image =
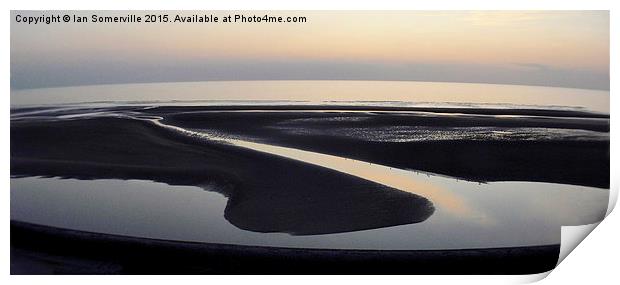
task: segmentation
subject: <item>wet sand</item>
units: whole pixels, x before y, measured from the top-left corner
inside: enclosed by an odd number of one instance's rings
[[[260,111],[251,112],[247,107],[244,112],[218,112],[206,111],[195,108],[161,107],[148,111],[165,117],[164,122],[188,128],[206,129],[230,136],[235,136],[264,143],[290,147],[356,159],[394,167],[435,173],[478,182],[501,181],[532,181],[579,185],[605,188],[609,188],[609,120],[603,115],[572,111],[544,110],[462,109],[451,108],[434,111],[459,115],[448,116],[428,114],[388,113],[379,113],[373,108],[360,113],[318,112],[270,112],[257,107]],[[519,128],[540,129],[544,134],[548,129],[563,130],[585,130],[602,135],[605,139],[552,137],[541,139],[535,136],[501,140],[492,138],[407,141],[379,141],[374,139],[391,132],[393,126],[401,128],[425,128],[439,131],[444,130],[455,131],[459,128],[486,128],[492,130],[510,131]],[[384,108],[379,109],[406,111],[413,108]],[[363,136],[348,134],[352,130],[361,130]],[[338,106],[322,108],[318,110],[338,110]],[[504,115],[513,115],[517,117],[500,117]],[[298,108],[308,110],[313,108],[308,107]],[[365,109],[353,108],[359,112]],[[481,114],[492,116],[474,116]]]
[[[324,168],[231,145],[197,139],[157,127],[152,122],[121,117],[95,117],[67,119],[17,119],[11,121],[11,176],[16,177],[37,176],[85,179],[144,179],[176,185],[208,186],[229,198],[224,215],[229,222],[242,229],[258,232],[282,232],[297,235],[309,235],[345,232],[422,222],[434,213],[433,203],[424,197]],[[409,142],[370,141],[353,136],[309,133],[301,135],[284,131],[281,127],[304,129],[337,130],[344,127],[424,126],[438,128],[469,127],[529,127],[584,130],[608,134],[610,121],[603,115],[554,111],[541,116],[538,110],[475,110],[464,116],[429,116],[425,114],[393,114],[391,110],[356,110],[362,113],[284,112],[219,112],[209,108],[187,107],[137,109],[144,116],[161,116],[166,124],[216,132],[222,135],[336,155],[401,168],[425,171],[477,181],[538,181],[609,188],[609,140],[588,138],[532,140],[452,140]],[[451,273],[455,274],[508,273],[536,273],[552,269],[556,264],[559,245],[520,248],[432,251],[368,251],[283,249],[211,244],[191,244],[128,238],[55,229],[11,221],[12,272],[23,272],[32,260],[74,260],[73,265],[57,271],[69,273],[288,273]],[[502,118],[473,116],[476,112],[485,115],[530,115],[535,117]],[[133,107],[122,107],[111,111],[131,111]],[[81,270],[80,266],[91,264],[103,263]],[[74,111],[59,111],[54,115],[69,114]],[[26,111],[12,110],[13,115]],[[31,108],[29,112],[46,110]],[[42,238],[50,242],[39,243]]]

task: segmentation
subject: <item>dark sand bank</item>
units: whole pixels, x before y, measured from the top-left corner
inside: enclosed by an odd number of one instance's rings
[[[554,117],[512,117],[502,118],[461,115],[457,116],[436,116],[424,114],[383,113],[295,112],[205,112],[196,110],[183,112],[177,107],[163,107],[148,111],[165,117],[164,122],[188,128],[204,129],[225,135],[271,144],[291,147],[372,162],[399,168],[421,170],[476,181],[530,181],[569,184],[609,188],[609,120],[591,117],[572,118]],[[486,113],[496,113],[558,115],[559,110],[545,113],[541,110],[516,112],[507,110],[487,110]],[[400,131],[403,138],[420,137],[419,141],[381,140]],[[495,135],[495,133],[522,132],[515,135]],[[423,139],[435,135],[433,139]]]
[[[221,274],[445,274],[531,274],[545,272],[554,268],[559,254],[559,245],[505,248],[454,250],[396,251],[372,250],[330,250],[278,248],[196,243],[185,243],[99,234],[53,228],[17,222],[11,222],[11,274]]]
[[[345,232],[414,223],[427,219],[434,211],[432,203],[425,198],[331,170],[295,161],[219,143],[200,141],[159,128],[147,121],[110,118],[96,118],[67,121],[27,122],[11,122],[11,176],[51,176],[84,179],[142,179],[168,183],[174,185],[208,185],[208,190],[217,191],[229,197],[225,213],[226,219],[239,228],[259,232],[283,232],[298,235],[306,235]]]

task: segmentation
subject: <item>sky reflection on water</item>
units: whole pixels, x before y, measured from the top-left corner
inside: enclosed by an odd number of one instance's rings
[[[270,104],[291,104],[291,101],[300,101],[295,104],[314,104],[318,103],[331,104],[367,105],[426,106],[451,106],[470,107],[474,106],[513,108],[526,106],[530,108],[550,107],[563,108],[576,108],[609,114],[609,91],[547,87],[514,85],[433,82],[387,81],[289,80],[291,81],[235,81],[126,84],[11,90],[11,106],[39,104],[59,104],[93,102],[154,102],[178,105],[195,105],[226,104],[232,102],[237,105],[242,104],[257,104],[251,101],[261,101]]]
[[[345,233],[307,236],[296,236],[280,233],[258,233],[239,229],[228,222],[223,215],[227,200],[220,194],[209,191],[208,185],[203,189],[191,186],[171,186],[155,182],[136,180],[94,180],[90,181],[50,178],[13,178],[11,182],[11,219],[81,230],[173,240],[236,244],[317,248],[396,249],[446,249],[517,246],[560,243],[560,225],[576,225],[592,223],[604,218],[608,199],[609,190],[581,186],[528,182],[496,182],[483,184],[387,167],[375,164],[305,151],[236,140],[229,141],[233,144],[319,165],[426,197],[435,204],[436,211],[429,219],[421,223]]]

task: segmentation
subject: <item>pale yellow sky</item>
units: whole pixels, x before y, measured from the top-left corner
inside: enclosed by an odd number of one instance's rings
[[[343,79],[369,79],[372,75],[357,75],[361,63],[371,69],[382,70],[386,78],[420,80],[428,77],[409,70],[410,65],[421,65],[440,76],[447,73],[458,80],[460,73],[479,72],[479,79],[468,80],[496,83],[523,83],[524,75],[531,71],[550,78],[538,80],[531,74],[533,85],[543,85],[577,87],[572,77],[582,80],[585,88],[608,89],[609,59],[609,17],[607,11],[495,11],[325,12],[321,11],[303,12],[269,12],[270,15],[306,16],[309,22],[272,24],[258,23],[247,24],[235,23],[190,24],[184,23],[149,24],[78,24],[26,25],[12,21],[11,26],[11,53],[12,69],[19,71],[14,75],[27,76],[29,72],[34,76],[64,68],[82,68],[106,78],[110,62],[121,62],[125,70],[134,70],[141,66],[174,66],[175,62],[196,64],[203,62],[202,68],[221,68],[218,79],[253,79],[252,74],[239,78],[234,78],[237,69],[256,69],[253,74],[260,74],[261,64],[270,66],[272,79],[287,79],[286,74],[299,74],[293,79],[312,79],[333,68],[325,65],[353,65],[350,69],[342,68]],[[38,85],[66,85],[88,83],[88,77],[81,82],[51,78],[59,82],[43,82]],[[214,74],[194,71],[190,79],[213,79]],[[128,12],[81,12],[81,14],[126,15]],[[151,78],[147,75],[142,81],[168,81],[160,74]],[[11,82],[23,88],[32,83],[17,80]],[[177,73],[170,75],[171,81],[184,78]],[[215,12],[220,18],[236,12]],[[485,74],[503,74],[499,80]],[[266,12],[254,11],[242,13],[262,15]],[[205,12],[181,12],[185,15],[200,14]],[[93,65],[101,67],[92,72]],[[20,12],[12,12],[13,19]],[[304,70],[304,64],[311,64]],[[472,74],[464,74],[468,79]]]

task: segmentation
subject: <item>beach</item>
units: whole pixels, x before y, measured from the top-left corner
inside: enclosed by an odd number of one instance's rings
[[[330,106],[239,106],[203,107],[118,106],[87,108],[25,108],[12,110],[11,131],[11,176],[15,179],[26,177],[52,177],[82,180],[147,180],[173,185],[197,186],[226,196],[225,219],[239,229],[259,233],[284,233],[294,236],[308,236],[344,233],[423,223],[445,202],[419,191],[403,191],[378,180],[286,156],[288,150],[316,153],[378,166],[452,177],[480,183],[499,181],[528,181],[605,188],[609,187],[609,119],[607,115],[574,111],[509,109],[454,109]],[[539,273],[554,267],[560,245],[554,243],[526,246],[432,250],[370,250],[270,247],[172,241],[66,229],[12,220],[12,272],[28,271],[23,264],[41,261],[41,252],[51,252],[47,258],[54,261],[42,261],[41,270],[80,273],[80,267],[56,268],[48,263],[63,264],[75,258],[89,262],[77,262],[81,266],[101,259],[105,266],[85,267],[83,273],[202,273],[210,270],[229,273],[309,272],[394,273]],[[261,150],[260,146],[283,148],[282,155]],[[136,251],[119,259],[111,258],[110,254],[128,250]],[[173,266],[157,265],[158,260],[183,260]],[[42,247],[36,243],[43,237],[51,242]],[[68,248],[69,243],[74,250],[60,253]]]

